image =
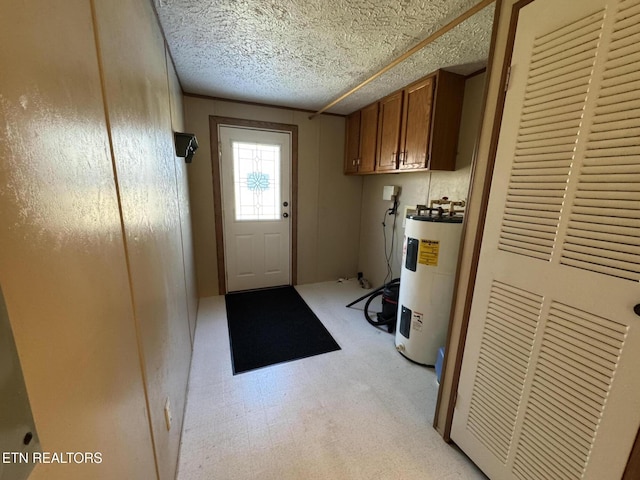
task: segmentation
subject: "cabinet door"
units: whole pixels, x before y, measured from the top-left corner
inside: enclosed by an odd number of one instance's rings
[[[397,166],[399,143],[403,92],[397,92],[385,98],[380,101],[380,107],[378,131],[378,155],[376,169],[378,171],[396,170]]]
[[[455,170],[458,140],[464,95],[465,77],[441,69],[434,78],[435,84],[432,106],[431,140],[428,149],[430,156],[427,166],[432,170]]]
[[[403,112],[403,126],[401,138],[401,150],[399,158],[399,169],[427,168],[428,164],[428,159],[431,125],[434,82],[434,78],[430,77],[410,86],[405,89]]]
[[[360,133],[361,115],[360,111],[356,111],[347,117],[346,122],[345,158],[344,171],[346,173],[356,173],[358,170],[358,165],[360,142]]]
[[[369,173],[374,171],[375,167],[377,138],[378,118],[378,103],[374,103],[360,111],[360,152],[358,166],[358,172],[363,173]]]

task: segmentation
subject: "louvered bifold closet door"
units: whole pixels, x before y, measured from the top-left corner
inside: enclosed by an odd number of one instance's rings
[[[475,286],[451,437],[492,479],[546,480],[567,479],[616,479],[622,476],[640,421],[640,318],[633,309],[640,301],[640,0],[561,2],[553,0],[535,0],[520,10],[513,54],[510,85],[506,98]]]

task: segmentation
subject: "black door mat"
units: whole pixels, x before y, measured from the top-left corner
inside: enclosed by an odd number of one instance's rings
[[[292,286],[274,288],[229,294],[225,296],[233,369],[234,374],[240,373],[275,364],[312,356],[333,351],[340,350],[340,347],[317,317]]]

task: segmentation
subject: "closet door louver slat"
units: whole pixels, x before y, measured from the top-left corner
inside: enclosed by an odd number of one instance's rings
[[[553,250],[566,189],[587,96],[603,21],[603,12],[581,19],[557,31],[535,40],[525,92],[525,98],[517,138],[498,249],[543,260],[549,260]],[[540,225],[548,227],[544,236],[540,235]]]
[[[604,73],[585,150],[584,161],[580,169],[573,207],[570,211],[569,226],[562,247],[561,264],[635,281],[640,280],[640,174],[640,90],[640,69],[636,60],[640,57],[640,43],[628,41],[630,36],[640,36],[640,6],[635,2],[621,3],[607,54]],[[599,192],[615,192],[617,195],[600,195]],[[603,223],[608,225],[605,231],[600,227]]]
[[[523,480],[539,477],[543,465],[548,478],[581,479],[586,467],[590,452],[615,374],[616,369],[624,343],[627,327],[605,318],[595,316],[558,302],[552,302],[542,341],[542,350],[535,368],[530,398],[525,410],[523,428],[515,456],[513,472],[516,477]],[[593,360],[594,356],[603,375],[599,377],[593,375]],[[570,365],[573,375],[563,374],[565,364]],[[565,348],[548,350],[551,344],[561,345]],[[566,349],[566,345],[571,337],[574,349]],[[558,414],[562,414],[565,421],[558,423]],[[585,362],[575,361],[577,357]]]
[[[467,426],[483,444],[504,462],[507,460],[522,394],[522,388],[529,364],[535,333],[537,329],[542,301],[541,296],[495,281],[492,286],[483,339],[471,401]]]

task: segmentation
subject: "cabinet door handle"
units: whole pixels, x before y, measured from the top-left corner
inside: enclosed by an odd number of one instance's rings
[[[408,156],[408,151],[404,151],[403,154],[403,161],[402,159],[403,164],[407,164],[406,163]]]
[[[356,161],[355,158],[352,162],[352,166],[355,166],[356,165]]]

